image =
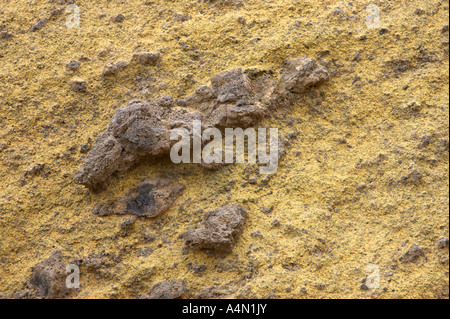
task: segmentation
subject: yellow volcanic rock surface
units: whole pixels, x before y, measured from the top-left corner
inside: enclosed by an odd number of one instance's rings
[[[185,279],[189,291],[186,297],[194,297],[205,289],[216,285],[231,298],[448,298],[448,248],[438,249],[437,240],[449,237],[448,112],[448,0],[398,1],[228,0],[220,1],[172,0],[74,1],[81,13],[80,28],[66,27],[68,1],[0,1],[0,70],[0,295],[8,296],[21,290],[31,275],[31,268],[60,248],[66,263],[104,252],[121,260],[95,272],[81,265],[81,287],[74,298],[133,298],[148,291],[159,280]],[[177,98],[187,96],[217,73],[234,67],[269,69],[277,74],[284,59],[311,56],[327,67],[332,75],[328,82],[306,93],[293,108],[278,110],[260,126],[279,128],[282,134],[297,133],[280,162],[279,171],[264,182],[255,165],[235,164],[211,172],[194,164],[174,165],[170,161],[142,164],[128,174],[114,178],[106,191],[94,194],[72,180],[87,154],[79,152],[82,145],[93,145],[117,109],[133,98],[150,100],[167,94]],[[170,177],[187,186],[170,210],[156,220],[138,218],[124,237],[120,224],[130,216],[93,216],[95,205],[122,196],[146,177]],[[231,202],[244,205],[249,213],[243,232],[232,253],[220,259],[196,250],[183,255],[184,242],[179,235],[197,223],[205,211]],[[156,67],[131,64],[111,78],[102,79],[102,70],[107,62],[130,61],[134,52],[160,52],[161,58]],[[380,288],[361,289],[369,264],[379,267]],[[379,6],[381,28],[367,28],[368,4]],[[416,243],[426,254],[415,262],[405,264],[399,260]],[[76,78],[87,82],[86,93],[73,92],[69,83]],[[70,71],[64,65],[71,60],[82,61],[78,70]],[[49,19],[41,28],[31,33],[31,26],[43,18]],[[422,179],[403,178],[418,169]],[[146,232],[156,235],[153,242],[144,241]],[[206,265],[205,271],[194,273],[195,265]],[[118,23],[110,19],[121,13],[125,19]],[[148,257],[140,254],[144,248],[152,252]],[[262,236],[251,236],[258,230]]]

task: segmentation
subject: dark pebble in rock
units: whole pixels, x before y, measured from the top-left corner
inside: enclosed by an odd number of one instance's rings
[[[116,15],[111,17],[111,21],[114,23],[119,23],[123,22],[124,18],[125,19],[124,15],[120,14]]]
[[[383,34],[387,33],[388,30],[385,28],[381,28],[379,32],[380,35],[385,35]]]
[[[79,67],[81,63],[78,61],[74,61],[72,60],[66,63],[66,68],[69,70],[75,70]]]
[[[71,88],[76,92],[80,93],[85,92],[86,92],[87,87],[87,83],[83,80],[72,80],[70,83]]]

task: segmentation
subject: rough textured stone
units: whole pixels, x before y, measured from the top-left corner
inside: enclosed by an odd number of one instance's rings
[[[184,189],[184,185],[177,183],[173,183],[169,180],[165,179],[153,179],[149,178],[141,182],[136,189],[132,189],[127,195],[126,197],[122,197],[109,204],[101,204],[94,210],[94,214],[101,216],[116,214],[123,215],[127,214],[134,215],[141,217],[146,217],[153,218],[158,216],[167,211]]]
[[[202,86],[186,99],[187,108],[180,109],[174,107],[174,100],[170,95],[148,102],[133,100],[116,112],[105,131],[97,139],[96,144],[88,154],[82,166],[76,173],[74,181],[93,190],[103,189],[107,187],[113,174],[126,172],[141,161],[169,155],[171,146],[176,142],[170,142],[170,130],[177,128],[185,128],[192,134],[192,124],[194,120],[202,120],[203,129],[210,127],[223,128],[245,128],[255,124],[270,114],[270,107],[278,107],[278,104],[290,105],[298,99],[299,95],[313,85],[321,83],[328,78],[328,71],[309,57],[287,61],[281,73],[280,80],[275,90],[271,73],[254,69],[249,71],[247,75],[239,68],[219,73],[211,79],[212,87]],[[217,168],[216,164],[207,166]],[[133,58],[140,60],[142,56]]]
[[[449,238],[440,238],[438,241],[437,245],[439,249],[448,248],[449,248]]]
[[[282,69],[280,78],[274,92],[271,97],[271,107],[288,106],[295,102],[299,97],[299,95],[303,93],[314,85],[318,85],[329,79],[329,74],[326,68],[317,63],[313,58],[298,58],[298,59],[286,60]]]
[[[400,261],[403,263],[407,263],[416,262],[418,261],[420,257],[422,257],[426,258],[425,252],[424,251],[421,247],[416,244],[413,244],[409,250],[400,258]]]
[[[132,61],[136,61],[143,65],[148,65],[152,66],[156,65],[156,64],[160,58],[160,54],[159,53],[155,53],[146,52],[142,53],[134,53],[132,57]]]
[[[53,252],[51,256],[35,266],[32,271],[32,276],[29,282],[30,286],[37,289],[37,294],[39,297],[52,299],[57,298],[62,298],[69,294],[69,290],[66,286],[66,267],[62,259],[61,251],[58,250]]]
[[[236,205],[232,205],[230,206],[225,206],[205,213],[205,218],[203,223],[194,228],[189,230],[182,234],[185,243],[189,248],[196,249],[203,249],[227,252],[231,250],[235,244],[242,230],[247,213],[245,209]]]
[[[77,92],[78,93],[82,93],[86,92],[87,87],[87,83],[84,80],[80,79],[73,79],[75,80],[71,80],[70,83],[69,83],[73,91]]]
[[[156,283],[152,288],[148,295],[144,295],[138,297],[141,299],[178,299],[182,297],[187,291],[186,285],[183,280],[172,280],[170,281],[165,281]]]

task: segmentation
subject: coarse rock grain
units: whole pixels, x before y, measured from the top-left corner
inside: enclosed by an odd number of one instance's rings
[[[235,205],[231,205],[218,208],[212,211],[206,212],[202,223],[182,234],[186,246],[193,249],[202,249],[223,252],[227,252],[231,251],[243,229],[244,221],[247,216],[247,212],[245,208]]]
[[[159,282],[155,284],[147,295],[143,295],[139,296],[139,299],[180,299],[188,290],[184,281],[182,280],[173,280],[167,281]]]
[[[32,276],[29,282],[30,286],[36,289],[39,297],[51,299],[66,297],[70,292],[66,285],[66,266],[62,259],[61,251],[57,250],[52,253],[50,257],[39,263],[32,269]]]
[[[76,184],[82,184],[94,191],[106,188],[114,173],[124,173],[142,161],[169,155],[171,146],[175,143],[170,141],[170,131],[177,128],[185,128],[193,135],[193,120],[201,120],[204,128],[215,127],[220,129],[241,127],[245,128],[255,124],[270,114],[270,108],[277,108],[279,104],[283,106],[290,106],[309,88],[326,80],[329,76],[327,70],[311,58],[301,58],[287,61],[281,73],[279,82],[274,92],[270,73],[251,70],[248,76],[239,68],[219,73],[211,79],[211,86],[200,86],[194,94],[186,98],[187,109],[173,108],[174,102],[173,97],[167,96],[148,102],[133,100],[116,112],[105,131],[97,139],[96,144],[87,155],[81,168],[76,172],[74,180]],[[118,65],[106,65],[103,76],[115,74]],[[220,165],[205,165],[208,169],[217,169]],[[262,84],[255,89],[251,82]],[[141,60],[142,56],[134,59]]]
[[[426,258],[425,250],[416,244],[413,244],[409,250],[400,258],[400,261],[403,263],[407,263],[416,262],[418,261],[420,257],[422,257]]]
[[[128,214],[143,217],[153,218],[158,216],[168,210],[173,203],[181,194],[184,189],[184,185],[179,183],[174,183],[167,179],[157,179],[148,178],[141,182],[138,187],[129,191],[126,197],[122,197],[109,204],[101,204],[94,209],[94,214],[100,216],[104,216],[116,214],[120,215],[124,215]]]

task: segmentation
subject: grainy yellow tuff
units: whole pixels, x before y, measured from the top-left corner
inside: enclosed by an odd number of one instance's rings
[[[103,252],[123,258],[96,272],[81,266],[81,287],[76,298],[130,298],[147,293],[156,281],[185,279],[191,298],[212,285],[228,284],[229,297],[327,298],[448,298],[448,248],[438,249],[437,240],[448,236],[448,25],[448,1],[351,1],[274,1],[246,0],[211,1],[179,0],[75,1],[81,12],[80,29],[66,28],[66,3],[47,1],[0,1],[0,254],[0,295],[8,296],[21,289],[31,275],[31,268],[59,248],[67,262]],[[293,109],[279,109],[272,118],[260,124],[265,127],[278,127],[284,135],[297,132],[280,164],[279,171],[267,181],[252,165],[230,165],[214,173],[193,165],[173,165],[169,161],[140,165],[128,175],[114,178],[106,191],[95,194],[72,182],[74,173],[84,160],[81,145],[92,145],[117,109],[132,98],[151,99],[168,94],[182,98],[219,72],[236,67],[270,69],[277,73],[284,58],[310,56],[326,64],[332,75],[327,83],[305,94]],[[185,193],[159,220],[137,220],[125,233],[120,228],[125,216],[95,217],[91,212],[98,203],[119,197],[147,177],[169,176],[186,185]],[[182,254],[183,242],[179,235],[195,224],[205,211],[229,203],[243,204],[249,212],[244,231],[232,253],[222,260],[199,251]],[[160,60],[155,66],[130,63],[134,52],[160,52]],[[380,268],[380,289],[360,289],[372,263]],[[381,30],[366,27],[366,7],[372,3],[380,7]],[[407,264],[399,260],[415,243],[422,248],[426,257]],[[129,62],[112,77],[101,77],[106,63]],[[73,80],[86,82],[86,92],[75,92],[70,84]],[[71,60],[82,62],[76,70],[69,70],[65,64]],[[36,30],[36,23],[47,17],[48,21]],[[144,240],[149,233],[155,235],[155,241]]]

